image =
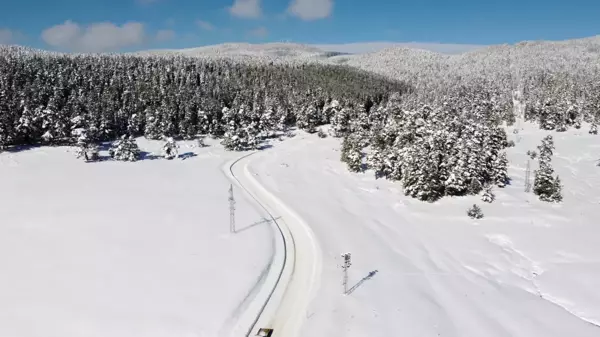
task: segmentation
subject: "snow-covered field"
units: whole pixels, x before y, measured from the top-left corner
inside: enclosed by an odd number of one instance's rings
[[[236,185],[238,234],[229,234],[227,164],[245,154],[224,151],[218,144],[203,149],[180,143],[189,159],[169,161],[155,157],[160,151],[160,143],[138,139],[141,149],[149,152],[144,160],[134,163],[107,161],[85,164],[68,147],[44,147],[0,154],[0,336],[21,337],[162,337],[239,336],[272,291],[269,287],[278,283],[273,302],[259,323],[294,332],[276,337],[294,336],[297,325],[303,325],[297,336],[360,337],[416,336],[497,337],[600,336],[600,249],[598,237],[600,218],[600,147],[597,136],[587,134],[588,125],[562,133],[540,131],[535,125],[524,123],[515,135],[510,127],[507,134],[517,145],[508,149],[512,184],[496,191],[496,202],[487,205],[476,196],[443,199],[429,204],[404,196],[399,183],[374,179],[373,173],[351,174],[340,160],[340,140],[301,133],[245,159],[237,170],[240,180],[291,234],[310,226],[301,237],[287,237],[294,246],[285,256],[274,225],[263,221],[270,215]],[[456,56],[398,47],[368,54],[333,56],[311,46],[284,44],[255,45],[231,44],[178,51],[155,51],[150,53],[233,58],[244,60],[321,61],[346,64],[397,78],[424,81],[457,73],[477,76],[485,69],[512,76],[511,59],[520,60],[515,68],[563,63],[563,59],[578,54],[574,69],[586,69],[597,56],[598,37],[578,41],[491,47]],[[564,186],[562,204],[545,203],[524,190],[528,150],[535,150],[545,135],[553,134],[556,147],[552,163]],[[342,295],[341,253],[352,252],[348,295]],[[468,218],[465,211],[476,202],[486,216],[478,221]],[[287,265],[282,282],[277,282],[280,265]],[[531,180],[538,162],[531,161]],[[543,59],[536,50],[548,48]]]
[[[5,152],[0,155],[0,336],[20,337],[121,336],[167,337],[216,336],[227,332],[244,308],[242,304],[269,263],[273,252],[272,232],[258,208],[248,202],[236,187],[238,234],[229,234],[228,190],[230,182],[221,170],[225,163],[240,154],[222,151],[219,147],[195,148],[182,144],[180,153],[192,152],[197,155],[184,160],[152,159],[152,153],[160,154],[159,143],[138,139],[141,149],[150,152],[147,159],[134,163],[109,161],[85,164],[68,148],[35,148],[16,153]]]
[[[312,229],[320,248],[322,268],[315,283],[316,295],[309,306],[299,336],[387,336],[401,334],[412,336],[597,336],[600,331],[600,266],[597,221],[600,216],[600,179],[595,155],[600,150],[595,137],[583,129],[554,134],[556,147],[553,164],[565,187],[563,204],[544,203],[523,189],[528,150],[533,150],[547,133],[525,123],[518,134],[508,133],[517,146],[509,149],[511,186],[496,190],[496,202],[482,205],[485,218],[476,221],[466,217],[466,209],[474,203],[482,204],[477,197],[450,198],[431,204],[405,197],[397,183],[374,179],[372,173],[350,174],[339,159],[339,140],[301,133],[247,159],[250,173]],[[152,160],[152,153],[159,153],[158,144],[140,139],[141,148],[151,153],[146,159],[135,163],[112,162],[84,163],[66,148],[40,148],[0,154],[0,184],[2,188],[0,239],[0,336],[226,336],[255,294],[258,280],[274,254],[272,226],[260,222],[266,215],[236,188],[238,235],[228,234],[227,179],[221,168],[241,154],[222,151],[218,145],[200,149],[182,143],[181,151],[196,154],[185,160]],[[342,295],[341,253],[352,252],[348,295]],[[290,214],[272,214],[287,222]],[[298,242],[296,254],[302,255],[303,244]]]
[[[556,149],[552,162],[564,185],[564,202],[559,205],[541,202],[531,193],[523,192],[527,150],[534,150],[547,133],[530,124],[524,124],[518,136],[508,132],[517,145],[509,150],[511,186],[496,190],[496,201],[491,204],[482,203],[478,197],[450,198],[431,204],[405,197],[397,183],[374,179],[372,173],[350,174],[339,159],[339,140],[301,133],[293,139],[278,144],[272,149],[256,155],[249,168],[265,186],[297,213],[311,226],[321,247],[323,268],[319,290],[306,315],[306,321],[300,336],[488,336],[558,336],[599,336],[600,332],[600,250],[598,243],[600,208],[600,169],[595,162],[600,156],[597,136],[589,135],[586,128],[554,134]],[[342,296],[341,253],[352,252],[353,264],[349,271],[351,294]],[[474,203],[481,204],[485,217],[479,221],[467,218],[466,209]],[[532,161],[532,171],[538,166]]]

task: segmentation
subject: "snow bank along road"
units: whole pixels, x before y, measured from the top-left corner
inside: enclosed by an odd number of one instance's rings
[[[275,255],[272,259],[268,273],[261,283],[261,288],[231,331],[232,335],[254,336],[260,328],[273,328],[273,336],[290,337],[298,336],[310,302],[314,295],[319,282],[322,265],[320,248],[310,227],[292,210],[262,186],[248,170],[249,161],[254,157],[249,154],[230,163],[226,167],[225,173],[238,185],[268,214],[276,232]]]

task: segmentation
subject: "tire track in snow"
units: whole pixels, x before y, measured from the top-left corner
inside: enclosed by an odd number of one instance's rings
[[[263,205],[242,183],[234,172],[234,166],[243,160],[253,155],[258,152],[252,152],[227,163],[223,168],[223,173],[237,186],[244,191],[245,197],[265,212],[269,217],[277,233],[274,237],[274,252],[268,264],[259,277],[257,281],[226,322],[219,333],[219,336],[243,336],[247,337],[251,335],[253,331],[258,329],[257,323],[278,286],[280,285],[281,279],[287,263],[288,247],[288,243],[281,227],[275,218]]]
[[[254,336],[259,328],[274,328],[273,337],[294,337],[298,335],[305,319],[309,304],[315,294],[321,271],[322,259],[320,248],[311,229],[297,214],[271,193],[256,180],[248,168],[248,158],[257,152],[253,152],[239,158],[228,164],[228,170],[224,170],[226,175],[238,186],[262,209],[267,213],[271,221],[277,228],[275,243],[276,248],[268,272],[264,278],[260,278],[248,295],[235,311],[244,311],[238,319],[236,325],[227,331],[230,336]],[[237,167],[243,163],[243,171],[235,173]],[[279,217],[276,219],[273,213],[277,213]],[[249,298],[254,298],[251,302],[247,303]],[[297,251],[300,246],[303,250]]]
[[[270,213],[277,213],[282,220],[280,227],[288,245],[285,267],[279,285],[268,302],[258,322],[259,327],[266,327],[274,329],[273,337],[297,337],[306,318],[309,305],[315,295],[320,278],[322,266],[322,254],[314,234],[311,229],[301,217],[265,188],[251,173],[246,162],[243,167],[244,171],[241,177],[249,183],[257,194],[262,203]]]
[[[542,275],[545,271],[541,266],[541,264],[531,258],[521,251],[515,248],[514,244],[507,235],[500,234],[488,234],[486,236],[489,241],[505,251],[509,258],[516,257],[520,262],[524,262],[526,265],[518,264],[512,264],[526,273],[521,273],[517,270],[509,270],[514,274],[530,282],[533,288],[533,293],[542,299],[561,308],[570,314],[587,323],[600,328],[600,325],[593,321],[585,318],[560,303],[561,300],[553,296],[549,292],[544,292],[537,278]]]

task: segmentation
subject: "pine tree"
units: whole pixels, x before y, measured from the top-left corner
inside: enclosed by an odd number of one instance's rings
[[[340,109],[334,109],[330,121],[331,125],[330,132],[334,137],[342,137],[348,133],[350,129],[350,117],[349,110],[345,108]]]
[[[145,116],[146,121],[144,133],[144,136],[149,139],[157,140],[162,138],[163,136],[160,126],[161,124],[158,113],[147,110]]]
[[[83,158],[87,162],[97,161],[99,158],[99,149],[97,145],[91,142],[84,129],[79,134],[77,141],[77,150],[76,152],[77,158]]]
[[[554,180],[553,187],[553,192],[551,196],[550,197],[551,201],[556,202],[561,202],[563,198],[562,195],[562,185],[559,177],[557,175]]]
[[[494,161],[492,172],[492,179],[496,186],[501,187],[505,187],[509,183],[510,179],[508,175],[508,161],[506,152],[502,152]]]
[[[345,137],[343,140],[341,150],[341,161],[346,163],[348,167],[351,172],[362,172],[362,153],[360,148],[356,141],[350,137]]]
[[[597,135],[598,133],[598,129],[596,121],[595,123],[594,121],[591,125],[589,132],[589,134],[592,134]]]
[[[467,212],[468,216],[474,219],[480,219],[484,217],[483,213],[481,209],[478,205],[474,204],[473,205]]]
[[[199,136],[201,137],[198,137],[197,141],[198,147],[202,148],[207,146],[205,142],[205,140],[204,136]]]
[[[472,178],[469,184],[467,191],[468,194],[475,195],[479,194],[483,189],[483,185],[481,183],[478,179]]]
[[[551,157],[553,153],[554,145],[552,136],[547,136],[542,140],[542,144],[538,147],[540,155],[539,156],[539,169],[534,172],[534,177],[533,192],[541,199],[539,200],[550,202],[562,200],[561,191],[562,188],[558,177],[554,178],[554,170],[551,164]]]
[[[178,149],[179,147],[175,140],[171,137],[169,137],[165,138],[166,142],[163,147],[163,157],[169,160],[176,158],[178,154]]]
[[[120,161],[137,161],[140,157],[140,150],[138,146],[133,137],[128,137],[124,135],[121,139],[115,142],[109,151],[110,156],[114,159]]]
[[[481,200],[488,203],[492,203],[495,199],[495,194],[494,194],[491,186],[488,186],[485,190],[483,195],[482,196]]]

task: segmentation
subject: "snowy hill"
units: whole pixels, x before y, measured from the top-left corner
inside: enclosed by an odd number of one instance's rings
[[[311,46],[284,44],[230,44],[178,51],[153,51],[137,55],[164,55],[156,58],[81,56],[30,57],[38,51],[16,47],[0,48],[0,185],[2,189],[0,216],[0,336],[28,337],[137,336],[152,337],[241,336],[262,327],[276,327],[274,337],[435,336],[467,337],[598,336],[600,323],[598,223],[600,196],[598,126],[600,122],[600,37],[562,42],[526,42],[511,46],[494,46],[458,55],[448,55],[400,46],[361,55],[334,55]],[[212,134],[211,147],[195,148],[192,141],[180,141],[186,159],[160,159],[161,142],[136,138],[143,152],[140,162],[106,161],[107,142],[126,134],[160,140],[164,135],[186,139]],[[75,157],[75,148],[56,145],[101,146],[103,160],[91,164]],[[237,235],[229,233],[228,187],[235,184]],[[341,253],[353,253],[348,291],[342,296]],[[531,154],[548,134],[554,137],[555,149],[543,145],[536,160]],[[241,64],[223,59],[257,62],[307,63],[284,66]],[[527,192],[525,186],[538,177],[537,169],[545,191]],[[484,218],[470,219],[466,210],[477,202]],[[496,193],[492,203],[482,201],[483,191]],[[224,164],[234,161],[240,165],[223,175]],[[407,82],[388,81],[367,71]]]
[[[498,45],[474,50],[469,52],[453,55],[446,55],[420,49],[414,49],[403,47],[394,47],[375,52],[356,55],[335,56],[326,60],[326,62],[340,63],[371,71],[396,79],[406,80],[412,83],[438,83],[442,85],[453,82],[459,77],[464,82],[474,81],[475,78],[486,79],[492,78],[499,82],[509,78],[518,83],[520,75],[528,73],[547,70],[555,72],[568,72],[574,74],[585,72],[592,74],[600,71],[600,35],[589,38],[563,41],[526,41],[513,45]]]
[[[298,62],[317,61],[340,53],[333,53],[314,47],[307,45],[288,43],[271,43],[261,44],[239,43],[226,43],[223,44],[175,50],[152,50],[133,53],[135,55],[179,55],[192,57],[209,58],[226,58],[240,61],[253,62]]]
[[[596,144],[596,136],[577,130],[553,134],[556,139],[555,168],[565,184],[564,203],[558,205],[539,201],[535,195],[524,191],[527,160],[526,151],[533,149],[548,132],[537,130],[537,126],[527,123],[522,126],[518,135],[510,135],[517,145],[509,150],[511,185],[496,190],[496,199],[492,204],[482,203],[484,218],[477,221],[466,216],[466,209],[474,203],[481,203],[479,196],[444,199],[434,203],[424,203],[405,196],[397,183],[375,179],[373,172],[350,173],[339,160],[339,141],[331,138],[320,139],[315,135],[301,134],[254,159],[250,169],[264,185],[300,215],[312,228],[323,252],[323,271],[320,287],[309,310],[301,336],[387,337],[396,335],[465,337],[598,336],[600,329],[600,265],[597,241],[600,212],[600,168],[595,165],[600,148]],[[349,268],[351,295],[342,295],[341,253],[352,252],[353,265]],[[537,168],[536,161],[531,161],[532,170]]]

